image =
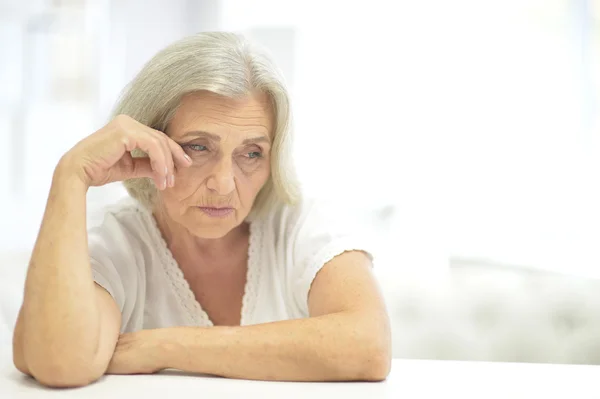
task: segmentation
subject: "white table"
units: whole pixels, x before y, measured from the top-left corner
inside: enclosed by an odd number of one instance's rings
[[[394,360],[391,376],[383,383],[285,383],[237,380],[185,374],[174,371],[167,371],[153,375],[121,376],[106,376],[94,384],[83,388],[63,390],[43,388],[32,379],[24,376],[14,369],[5,355],[0,358],[0,398],[19,399],[23,398],[40,399],[53,398],[110,399],[163,398],[167,399],[186,398],[202,399],[211,398],[332,398],[336,399],[359,398],[373,399],[384,398],[404,399],[415,398],[513,398],[600,398],[600,368],[593,366],[464,362],[415,360]]]

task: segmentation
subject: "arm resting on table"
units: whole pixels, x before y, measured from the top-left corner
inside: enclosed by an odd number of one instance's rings
[[[383,300],[373,276],[368,258],[361,252],[346,252],[333,259],[321,269],[313,282],[309,296],[310,318],[290,320],[250,326],[201,328],[193,327],[179,327],[154,330],[155,337],[163,367],[243,379],[302,381],[339,381],[362,380],[380,381],[388,376],[391,365],[391,337],[389,321]]]
[[[86,385],[103,375],[111,358],[118,336],[121,321],[120,312],[115,302],[105,290],[93,283],[89,258],[86,227],[86,188],[75,176],[69,175],[60,163],[55,172],[41,228],[33,251],[26,278],[23,304],[20,310],[13,338],[13,357],[15,366],[21,371],[32,376],[46,386],[65,387]]]

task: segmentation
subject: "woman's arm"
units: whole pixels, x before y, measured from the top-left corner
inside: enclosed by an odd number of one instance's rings
[[[23,305],[20,311],[13,337],[13,357],[15,365],[19,370],[31,375],[44,384],[52,386],[74,386],[85,385],[100,377],[105,371],[117,341],[120,324],[120,313],[111,296],[93,282],[88,251],[86,227],[86,186],[61,162],[55,172],[42,224],[32,255],[26,279]]]
[[[101,186],[111,182],[143,177],[153,178],[161,190],[174,183],[175,166],[182,168],[189,167],[191,163],[182,148],[164,134],[140,123],[125,115],[119,115],[105,126],[81,141],[63,156],[55,170],[46,209],[30,262],[25,285],[24,299],[13,338],[13,355],[15,366],[20,370],[33,376],[44,384],[52,386],[78,386],[87,384],[99,378],[106,370],[117,341],[121,320],[119,308],[108,292],[94,283],[90,264],[86,220],[86,194],[89,186]],[[150,157],[132,158],[131,153],[135,148],[145,151]]]
[[[118,344],[108,372],[121,373],[150,372],[157,369],[174,368],[190,372],[204,373],[236,378],[266,380],[317,381],[384,380],[390,371],[391,359],[391,336],[388,317],[383,300],[371,271],[370,262],[362,252],[347,252],[334,258],[323,267],[313,282],[309,297],[310,318],[239,327],[218,327],[206,328],[182,327],[148,330],[137,333],[123,335]]]

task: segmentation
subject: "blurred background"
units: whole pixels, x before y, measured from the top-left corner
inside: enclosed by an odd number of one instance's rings
[[[358,217],[372,231],[380,253],[377,271],[387,284],[404,272],[432,275],[445,272],[453,263],[479,262],[549,270],[591,277],[600,277],[600,113],[600,0],[467,0],[373,1],[93,0],[0,0],[0,252],[9,253],[30,250],[37,234],[55,164],[68,148],[106,123],[119,93],[156,51],[185,35],[207,30],[232,30],[246,34],[270,49],[288,79],[295,112],[297,168],[308,194],[328,199],[340,209],[360,209]],[[126,194],[119,183],[89,191],[90,215]]]

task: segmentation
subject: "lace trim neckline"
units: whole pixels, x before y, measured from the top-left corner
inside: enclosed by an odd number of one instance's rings
[[[206,327],[212,327],[214,324],[197,300],[189,284],[162,235],[154,216],[147,210],[138,208],[144,214],[152,235],[153,241],[158,243],[161,247],[157,249],[165,273],[171,284],[171,285],[181,304],[186,310],[189,323],[193,326]],[[256,225],[256,221],[249,224],[249,242],[247,262],[246,282],[243,295],[240,319],[240,325],[245,325],[249,324],[256,305],[256,301],[258,290],[258,284],[260,280],[260,271],[257,267],[256,262],[256,252],[258,251],[259,233],[260,231]]]

